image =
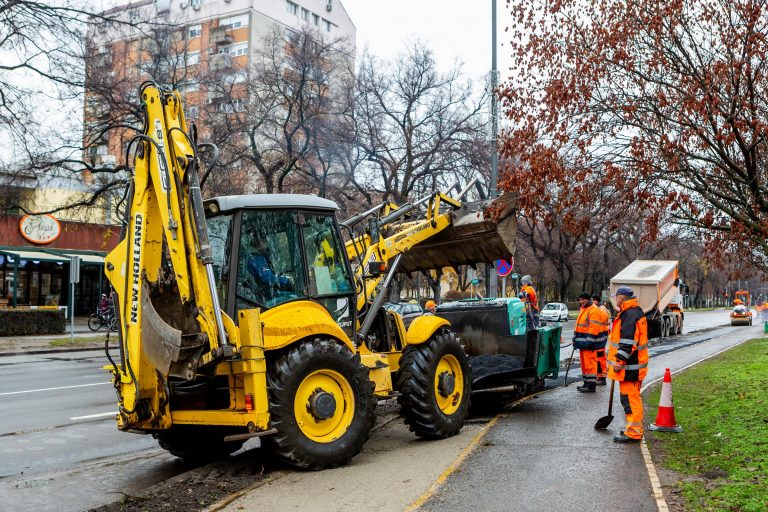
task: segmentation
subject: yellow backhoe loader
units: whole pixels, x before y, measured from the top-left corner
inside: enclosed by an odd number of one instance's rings
[[[120,430],[153,434],[161,446],[179,457],[200,460],[235,452],[248,438],[259,436],[281,459],[299,467],[318,469],[343,465],[359,452],[370,434],[377,399],[398,396],[406,423],[418,436],[438,439],[458,433],[468,412],[470,382],[466,355],[446,320],[431,316],[416,319],[406,331],[399,316],[380,307],[394,274],[508,257],[514,235],[514,216],[505,203],[468,205],[437,192],[408,205],[379,207],[339,225],[334,202],[313,196],[277,194],[220,197],[202,201],[198,175],[200,164],[195,137],[188,134],[180,95],[146,82],[139,90],[145,115],[144,130],[128,146],[134,165],[121,243],[106,257],[106,274],[117,294],[120,358],[110,367],[118,397]],[[407,219],[426,204],[428,208],[419,220]],[[345,248],[340,227],[350,230],[351,236]],[[362,234],[351,231],[362,220],[367,227]]]

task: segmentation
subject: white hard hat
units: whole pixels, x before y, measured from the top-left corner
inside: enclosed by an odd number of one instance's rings
[[[525,275],[521,278],[521,282],[523,285],[527,285],[532,283],[532,280],[530,275]]]

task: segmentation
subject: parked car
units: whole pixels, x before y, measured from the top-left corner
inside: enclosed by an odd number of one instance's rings
[[[565,303],[549,303],[545,305],[540,314],[540,319],[546,321],[562,321],[564,322],[568,320],[569,311]]]
[[[406,327],[408,327],[415,318],[423,314],[423,310],[419,304],[415,302],[403,302],[399,303],[388,303],[383,306],[388,310],[400,314]]]

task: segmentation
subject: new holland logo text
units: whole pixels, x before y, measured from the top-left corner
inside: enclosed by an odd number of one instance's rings
[[[131,291],[131,299],[130,322],[135,325],[138,320],[139,298],[139,287],[141,263],[140,265],[142,238],[143,222],[143,218],[141,214],[136,214],[134,223],[133,244],[132,286]]]

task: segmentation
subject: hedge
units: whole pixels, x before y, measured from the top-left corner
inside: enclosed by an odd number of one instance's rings
[[[4,309],[0,311],[0,336],[46,335],[47,334],[63,334],[65,331],[65,318],[63,310],[53,309]]]

